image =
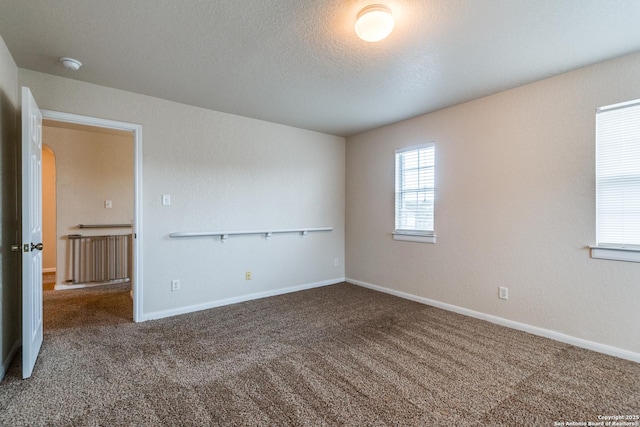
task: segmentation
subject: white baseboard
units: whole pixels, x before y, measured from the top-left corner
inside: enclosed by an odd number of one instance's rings
[[[44,273],[55,273],[57,271],[56,267],[51,267],[53,268],[43,268],[42,271]]]
[[[340,283],[345,281],[344,277],[324,281],[278,289],[219,300],[173,309],[142,314],[140,322],[164,318],[224,306],[274,296],[306,290]]]
[[[7,371],[17,352],[21,345],[21,341],[19,338],[14,344],[9,352],[7,356],[3,361],[2,366],[0,366],[0,382],[3,379]]]
[[[453,312],[463,315],[487,321],[496,324],[547,338],[564,343],[635,362],[640,363],[640,354],[626,350],[595,342],[586,340],[550,330],[518,322],[449,304],[384,287],[353,279],[346,278],[346,282],[356,285],[389,294],[405,299]]]
[[[60,290],[67,290],[87,288],[95,287],[112,285],[126,283],[130,283],[129,279],[117,281],[97,283],[70,284],[56,284],[53,289],[57,291]]]

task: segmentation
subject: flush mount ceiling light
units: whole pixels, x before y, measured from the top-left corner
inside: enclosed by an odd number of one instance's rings
[[[391,33],[394,27],[394,20],[392,15],[390,9],[382,5],[371,5],[362,9],[358,15],[355,26],[355,31],[359,38],[368,42],[376,42],[384,39]]]
[[[79,70],[79,69],[82,65],[83,64],[79,61],[75,59],[67,57],[62,57],[64,58],[60,58],[60,62],[62,63],[65,68],[75,71]]]

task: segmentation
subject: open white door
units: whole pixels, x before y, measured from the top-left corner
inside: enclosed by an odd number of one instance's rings
[[[42,255],[42,116],[29,88],[22,87],[22,248],[23,252],[22,267],[22,319],[23,327],[22,334],[23,378],[31,377],[43,339],[43,312]]]

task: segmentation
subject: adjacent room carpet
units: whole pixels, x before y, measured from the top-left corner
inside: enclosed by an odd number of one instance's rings
[[[69,291],[45,292],[45,331],[43,347],[32,378],[22,381],[19,353],[0,386],[0,426],[76,426],[285,425],[315,426],[328,425],[362,426],[385,425],[426,426],[553,426],[555,422],[597,422],[599,415],[640,415],[640,365],[344,283],[140,324],[131,323],[132,304],[126,286]]]

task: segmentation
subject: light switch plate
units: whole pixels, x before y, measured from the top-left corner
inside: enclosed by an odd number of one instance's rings
[[[162,197],[162,205],[167,206],[171,205],[171,196],[168,194],[163,194]]]

